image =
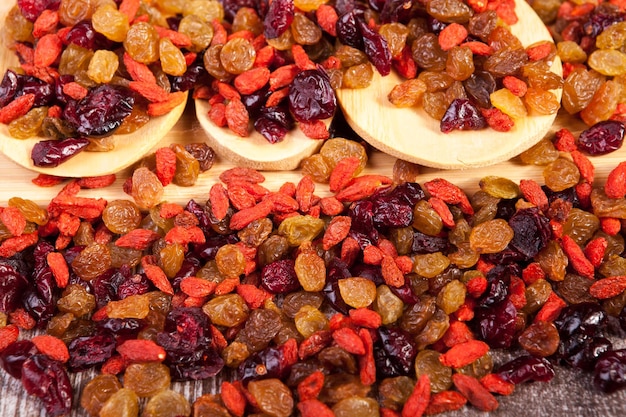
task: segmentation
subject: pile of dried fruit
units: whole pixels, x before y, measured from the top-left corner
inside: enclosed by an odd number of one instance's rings
[[[19,69],[7,70],[0,85],[0,122],[8,125],[9,134],[20,139],[43,135],[49,139],[36,145],[32,153],[34,166],[53,167],[86,149],[102,151],[112,149],[114,144],[110,137],[114,133],[130,133],[144,125],[153,117],[164,115],[187,100],[184,92],[191,87],[186,81],[187,66],[197,59],[192,40],[193,30],[184,25],[179,26],[177,31],[171,29],[163,11],[147,2],[139,0],[107,1],[95,2],[87,0],[20,0],[9,12],[3,28],[8,48],[15,49],[20,61]],[[197,12],[191,7],[187,14]]]
[[[486,412],[498,408],[497,396],[511,394],[518,383],[551,380],[556,363],[591,371],[597,388],[609,392],[625,387],[626,350],[613,349],[608,337],[617,322],[626,330],[626,263],[622,223],[626,215],[626,163],[618,164],[603,185],[595,184],[593,167],[583,152],[563,147],[577,144],[569,131],[560,131],[555,145],[565,151],[545,165],[545,187],[530,179],[516,183],[500,177],[483,178],[480,191],[471,197],[441,177],[421,184],[402,180],[411,175],[410,166],[399,162],[392,177],[358,174],[368,159],[360,145],[340,138],[328,140],[319,155],[330,170],[326,178],[333,196],[318,198],[310,174],[273,192],[263,187],[263,174],[243,167],[226,170],[212,187],[205,205],[191,199],[185,206],[158,201],[137,177],[131,185],[146,192],[130,200],[107,201],[79,196],[80,184],[71,181],[44,209],[15,197],[0,212],[2,239],[0,246],[0,365],[9,375],[20,378],[27,392],[40,398],[51,417],[69,413],[73,396],[67,373],[96,368],[102,372],[85,386],[79,402],[91,416],[139,415],[139,398],[147,398],[143,416],[190,416],[266,414],[286,417],[298,410],[302,416],[332,415],[417,416],[461,408],[467,403]],[[236,381],[221,383],[221,392],[188,399],[170,389],[170,382],[222,377],[231,369]],[[494,367],[491,348],[521,348],[525,353],[500,367]],[[26,329],[42,329],[47,334],[28,339]]]

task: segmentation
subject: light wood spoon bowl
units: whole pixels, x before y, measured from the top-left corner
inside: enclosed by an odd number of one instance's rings
[[[32,165],[31,152],[34,145],[45,138],[41,137],[36,137],[23,140],[14,138],[10,136],[7,125],[0,125],[0,151],[17,164],[34,171],[47,174],[65,177],[81,177],[105,175],[115,173],[131,165],[145,155],[167,134],[180,118],[186,105],[186,101],[167,114],[162,116],[151,119],[148,123],[133,133],[121,135],[113,135],[115,146],[113,150],[105,152],[82,152],[56,167],[52,168],[43,168]],[[19,62],[14,52],[8,49],[5,45],[0,45],[0,78],[4,75],[7,68],[19,66]],[[0,3],[0,22],[4,23],[5,17],[14,4],[14,2],[5,1]]]
[[[220,156],[225,158],[236,165],[240,165],[260,170],[275,171],[283,171],[296,169],[302,160],[318,151],[323,143],[323,140],[317,140],[306,137],[297,127],[288,132],[282,141],[274,144],[270,143],[260,134],[251,128],[249,137],[241,137],[235,134],[226,127],[219,127],[210,120],[208,116],[210,105],[207,100],[195,99],[196,115],[200,124],[207,134],[208,142]],[[330,124],[330,119],[325,121],[327,128]]]
[[[440,122],[430,117],[422,108],[399,108],[390,103],[387,96],[394,86],[404,81],[393,70],[390,75],[382,77],[376,72],[373,80],[369,87],[362,89],[339,89],[336,96],[350,126],[364,139],[379,150],[404,160],[435,168],[446,169],[455,169],[486,166],[507,160],[526,150],[543,138],[554,122],[556,115],[529,116],[515,121],[515,126],[510,132],[497,132],[489,128],[476,131],[455,131],[445,134],[440,131]],[[525,0],[516,0],[516,10],[519,20],[511,29],[525,46],[544,40],[554,41],[544,24]],[[562,75],[562,69],[560,61],[557,56],[551,68],[553,72]],[[554,91],[560,102],[561,90]]]

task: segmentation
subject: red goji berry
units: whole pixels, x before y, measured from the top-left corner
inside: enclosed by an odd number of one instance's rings
[[[450,347],[470,341],[474,339],[473,334],[469,327],[465,322],[452,320],[450,326],[441,339],[446,347]]]
[[[26,219],[22,213],[18,208],[14,207],[5,207],[0,212],[0,220],[12,236],[17,236],[21,235],[24,231],[26,226]]]
[[[343,212],[345,206],[341,202],[334,197],[325,197],[320,200],[321,211],[324,215],[331,216],[336,216]]]
[[[298,127],[303,134],[307,137],[311,139],[322,140],[330,138],[330,133],[325,123],[321,120],[313,120],[311,121],[301,121],[298,123]]]
[[[480,383],[489,391],[497,394],[506,396],[512,394],[516,385],[503,379],[503,378],[496,374],[491,373],[484,376],[480,379]]]
[[[64,363],[68,361],[70,357],[69,351],[65,343],[57,337],[50,335],[40,335],[32,337],[31,341],[36,347],[39,352],[54,360]]]
[[[11,237],[4,240],[0,245],[0,257],[4,257],[8,258],[25,249],[36,244],[38,240],[38,232],[32,232],[34,233],[23,234],[19,236]]]
[[[122,373],[126,368],[127,364],[124,358],[119,355],[113,355],[105,361],[100,370],[102,374],[114,375],[118,375]]]
[[[14,342],[18,340],[19,334],[19,328],[14,324],[10,324],[0,328],[0,352],[1,352]]]
[[[475,12],[479,13],[483,12],[487,10],[488,2],[487,0],[468,0],[468,4]]]
[[[118,10],[127,17],[129,23],[132,23],[140,7],[140,0],[122,0],[119,6]]]
[[[177,91],[168,94],[168,98],[164,101],[151,103],[148,105],[147,114],[151,117],[156,117],[164,115],[168,113],[185,102],[186,98],[186,94],[181,91]]]
[[[392,257],[387,255],[383,255],[381,262],[381,272],[386,284],[391,287],[401,287],[405,284],[405,280],[404,275],[397,265]]]
[[[463,25],[456,23],[452,23],[447,26],[439,33],[438,38],[438,42],[442,50],[447,51],[451,49],[456,46],[460,45],[467,37],[468,33],[467,29]]]
[[[522,80],[516,77],[508,75],[504,77],[502,81],[504,87],[508,89],[511,93],[518,97],[522,97],[526,94],[528,87],[526,83]]]
[[[590,184],[593,184],[595,172],[595,168],[590,160],[581,152],[577,150],[570,151],[574,164],[578,167],[581,177]]]
[[[217,285],[215,282],[200,278],[191,276],[183,279],[180,283],[180,287],[182,292],[192,297],[205,297],[210,295],[214,292]]]
[[[530,285],[540,279],[545,279],[545,273],[538,262],[532,262],[526,266],[522,272],[522,278],[526,285]]]
[[[246,189],[237,185],[230,185],[227,189],[228,198],[232,206],[238,210],[242,210],[244,209],[253,207],[256,203],[256,199],[252,195],[248,193]]]
[[[135,61],[128,53],[124,53],[123,57],[123,61],[124,65],[132,80],[144,82],[156,85],[157,81],[155,76],[148,66],[142,63]]]
[[[169,99],[169,95],[168,92],[158,85],[146,82],[138,81],[131,81],[128,85],[130,89],[134,91],[143,97],[150,102],[155,103],[163,102]]]
[[[472,405],[482,411],[493,411],[498,408],[498,400],[474,377],[459,373],[455,373],[452,378],[455,386],[463,396],[465,396]]]
[[[530,46],[526,49],[526,53],[531,61],[537,61],[546,58],[552,51],[555,45],[551,42],[545,41],[541,41],[537,43]]]
[[[221,393],[220,393],[222,401],[231,414],[240,417],[244,415],[245,410],[247,402],[245,397],[241,391],[233,384],[227,381],[223,381],[221,385]]]
[[[600,299],[605,299],[614,297],[620,294],[626,290],[626,276],[613,276],[611,277],[603,278],[598,280],[593,283],[589,289],[589,293],[594,297]]]
[[[9,319],[10,323],[16,325],[19,329],[29,330],[33,329],[37,323],[33,317],[23,308],[19,308],[9,313]]]
[[[40,173],[34,178],[30,181],[34,184],[41,187],[51,187],[60,184],[68,178],[58,176]]]
[[[485,291],[488,285],[488,282],[484,276],[477,276],[470,279],[466,284],[467,294],[474,298],[479,298]]]
[[[300,360],[304,360],[315,355],[321,351],[328,346],[329,346],[332,341],[332,332],[328,330],[321,330],[314,333],[302,342],[301,343],[298,349],[298,356]]]
[[[526,286],[523,280],[515,276],[511,276],[511,281],[509,285],[510,300],[515,307],[520,310],[525,306],[527,302],[526,297]]]
[[[273,206],[273,202],[268,200],[264,200],[253,207],[239,211],[232,215],[229,225],[232,230],[240,230],[255,220],[257,220],[268,216],[272,212]]]
[[[379,328],[382,324],[382,319],[379,313],[373,310],[366,308],[358,308],[349,310],[349,316],[353,323],[358,326],[363,327],[374,329]]]
[[[199,227],[195,226],[191,227],[175,226],[167,232],[164,238],[166,242],[170,244],[174,243],[178,243],[184,245],[191,243],[204,243],[206,239],[203,232]]]
[[[117,346],[116,350],[128,363],[147,362],[162,362],[166,357],[166,353],[164,349],[153,341],[148,339],[128,339]]]
[[[587,208],[591,206],[591,200],[590,198],[592,190],[592,184],[585,182],[580,182],[574,187],[577,196],[579,200],[579,203],[582,208]]]
[[[59,15],[57,11],[47,9],[42,11],[35,21],[33,27],[32,33],[34,38],[38,39],[47,34],[50,34],[54,32],[59,22]]]
[[[348,235],[351,225],[351,218],[348,216],[336,216],[332,218],[327,227],[323,237],[322,242],[324,250],[327,250],[343,241]]]
[[[253,66],[256,67],[265,68],[270,67],[274,60],[276,55],[276,49],[270,45],[266,45],[257,51],[255,61]]]
[[[272,92],[266,101],[266,107],[271,107],[279,105],[282,101],[288,97],[289,93],[289,87],[285,87]]]
[[[156,263],[152,256],[145,256],[141,259],[141,263],[145,273],[146,277],[160,290],[167,294],[173,295],[174,291],[170,282],[165,273]]]
[[[338,346],[350,353],[358,355],[363,355],[367,352],[364,343],[355,330],[347,327],[343,327],[332,332],[332,338]]]
[[[335,197],[342,202],[357,201],[369,197],[382,187],[389,186],[393,181],[388,177],[380,175],[371,174],[354,178],[349,182],[347,186],[337,193]]]
[[[486,354],[489,350],[489,346],[484,342],[477,340],[469,340],[469,341],[457,344],[453,346],[446,352],[439,357],[440,362],[445,366],[456,368],[460,368],[473,362]]]
[[[160,235],[150,230],[144,229],[134,229],[129,232],[123,235],[115,241],[115,245],[119,247],[141,250],[145,250],[157,240],[160,238]]]
[[[355,261],[361,250],[359,244],[353,237],[348,237],[343,240],[341,248],[340,259],[349,266],[353,265]]]
[[[359,374],[361,383],[367,386],[374,384],[376,381],[376,366],[374,356],[374,347],[372,337],[369,330],[365,329],[360,329],[358,333],[365,347],[365,354],[358,357],[359,367]]]
[[[70,82],[63,85],[62,90],[64,94],[77,101],[81,100],[87,96],[88,90],[77,82]]]
[[[370,265],[380,265],[383,259],[383,254],[381,250],[377,247],[373,245],[367,245],[363,250],[363,263]]]
[[[439,198],[435,197],[431,197],[428,201],[433,209],[440,217],[444,225],[445,226],[451,228],[455,226],[454,218],[449,208],[445,202]]]
[[[573,239],[568,235],[564,235],[562,238],[562,247],[575,271],[582,276],[592,279],[594,278],[594,267],[586,257],[583,251]]]
[[[314,195],[315,187],[315,183],[310,175],[304,175],[298,183],[296,187],[295,198],[299,206],[299,210],[303,213],[308,213],[311,207]]]
[[[431,396],[430,401],[424,412],[424,415],[434,415],[449,411],[457,410],[463,407],[467,403],[467,399],[463,395],[456,391],[444,391],[435,393]]]
[[[606,195],[610,198],[623,198],[626,194],[626,162],[622,162],[610,172],[605,183],[604,188]]]
[[[35,95],[31,93],[25,94],[11,101],[5,106],[0,109],[0,123],[4,124],[8,124],[14,120],[24,115],[30,111],[34,104],[35,100]]]
[[[469,41],[461,44],[460,47],[467,47],[471,50],[474,55],[484,56],[488,56],[492,55],[494,51],[492,47],[482,42],[476,41]]]
[[[334,193],[335,193],[343,189],[356,175],[360,166],[360,160],[356,157],[346,157],[339,160],[331,172],[329,179],[329,190]]]
[[[337,12],[334,7],[326,4],[321,4],[315,12],[317,23],[322,29],[334,37],[336,36],[336,24],[338,20],[338,16]]]
[[[336,415],[334,413],[327,405],[316,399],[308,399],[297,403],[297,407],[302,417],[333,417]]]
[[[466,194],[457,186],[442,178],[437,178],[424,183],[425,187],[432,196],[439,198],[448,204],[459,205],[459,207],[464,214],[473,215],[474,211]]]
[[[566,305],[565,301],[560,298],[553,292],[551,292],[547,300],[541,308],[537,313],[535,317],[534,321],[547,321],[551,322],[555,320],[559,315],[561,311]]]
[[[402,417],[421,417],[424,413],[430,401],[430,395],[431,387],[429,375],[425,373],[418,378],[417,382],[402,408]]]
[[[21,62],[28,65],[32,65],[34,60],[34,49],[20,42],[16,42],[14,46],[15,51],[17,54]]]
[[[269,82],[270,72],[267,67],[256,67],[237,75],[233,82],[235,87],[239,93],[246,95],[252,94],[260,89]]]
[[[68,285],[69,281],[69,269],[66,261],[64,257],[61,253],[57,252],[51,252],[47,255],[46,260],[53,274],[56,283],[58,288],[64,288]]]
[[[608,243],[606,239],[602,237],[598,237],[588,242],[584,249],[584,254],[594,267],[594,268],[598,268],[602,264],[605,253],[608,246]]]
[[[411,258],[407,256],[403,255],[404,256],[399,256],[394,259],[395,262],[398,267],[403,274],[407,274],[411,272],[413,269],[413,262]]]
[[[160,38],[166,38],[170,40],[173,44],[179,48],[187,48],[193,45],[191,38],[186,34],[169,29],[157,25],[153,25],[159,35]],[[190,53],[188,57],[186,53],[185,55],[186,64],[189,66],[194,62],[197,55],[194,53]]]
[[[297,65],[293,64],[288,64],[290,65],[285,65],[274,70],[270,75],[269,82],[271,91],[276,91],[285,87],[289,86],[296,76],[300,71]]]
[[[298,394],[300,401],[304,401],[314,399],[318,397],[324,385],[325,378],[324,373],[318,370],[319,371],[315,371],[306,377],[298,384],[297,389]]]
[[[239,284],[236,288],[236,292],[242,297],[248,306],[252,309],[256,309],[262,307],[265,301],[272,298],[272,294],[265,290],[254,285],[250,284]]]
[[[416,63],[412,57],[411,47],[407,44],[402,50],[400,54],[392,59],[392,65],[399,75],[406,79],[411,79],[416,77],[418,68]]]
[[[234,277],[230,278],[227,278],[222,281],[216,286],[215,293],[217,295],[221,295],[228,294],[232,292],[240,285],[240,281],[238,277]]]
[[[549,205],[547,196],[539,184],[535,181],[531,179],[522,179],[520,182],[520,189],[525,199],[529,202],[533,204],[543,211],[545,211],[548,209]]]
[[[499,132],[507,132],[511,130],[514,126],[514,122],[512,118],[505,113],[500,110],[496,108],[491,108],[489,109],[481,109],[481,113],[486,120],[488,125],[493,129]]]
[[[574,136],[571,131],[566,128],[562,128],[555,133],[556,139],[554,143],[556,149],[562,152],[571,152],[577,150],[576,141]]]
[[[54,64],[54,63],[61,54],[63,46],[61,39],[57,34],[53,33],[44,35],[37,41],[34,52],[34,65],[40,67],[48,67]]]
[[[600,226],[603,232],[604,232],[611,236],[615,236],[620,232],[621,228],[621,222],[619,219],[615,218],[604,217],[600,219]]]

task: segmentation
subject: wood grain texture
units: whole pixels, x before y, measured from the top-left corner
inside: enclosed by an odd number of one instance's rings
[[[338,99],[349,123],[360,136],[377,148],[389,154],[408,161],[435,168],[454,169],[488,166],[511,158],[532,146],[542,138],[553,123],[555,115],[533,115],[516,120],[514,128],[509,132],[500,132],[490,129],[475,131],[462,131],[456,130],[444,135],[440,130],[440,123],[428,115],[422,107],[399,108],[390,103],[387,97],[390,91],[404,80],[395,72],[382,78],[376,71],[371,85],[363,89],[339,89],[337,93]],[[518,37],[525,47],[541,40],[552,41],[552,37],[542,22],[526,2],[518,1],[516,5],[519,22],[511,27],[511,31]],[[552,66],[551,70],[561,76],[562,70],[560,61],[557,56]],[[561,89],[553,91],[560,101]]]

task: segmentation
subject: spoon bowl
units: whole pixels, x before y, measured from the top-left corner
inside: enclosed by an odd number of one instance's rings
[[[34,145],[45,138],[41,137],[35,137],[27,139],[17,139],[11,136],[6,125],[0,125],[0,152],[19,165],[34,171],[51,175],[66,177],[84,177],[105,175],[115,173],[133,164],[145,155],[167,134],[180,118],[186,106],[186,99],[184,102],[165,115],[153,118],[146,124],[132,133],[121,135],[113,135],[115,147],[113,150],[104,152],[93,152],[83,151],[54,168],[45,168],[34,166],[31,157],[31,152]],[[19,62],[14,52],[10,50],[4,45],[0,45],[0,78],[8,68],[19,66]],[[6,1],[0,3],[0,22],[3,22],[10,9],[14,6],[14,2]]]
[[[458,130],[445,134],[440,131],[440,122],[432,118],[421,108],[399,108],[390,103],[387,97],[392,88],[404,80],[393,71],[390,75],[382,77],[376,72],[370,85],[362,89],[339,89],[337,93],[338,101],[349,124],[362,138],[378,149],[395,157],[411,162],[435,168],[446,169],[456,169],[487,166],[510,159],[531,147],[544,137],[554,122],[556,115],[532,115],[516,120],[514,128],[508,132],[497,132],[490,128],[476,131],[462,131]],[[519,21],[511,27],[511,32],[518,37],[525,47],[536,42],[546,40],[554,42],[545,25],[525,0],[516,0],[516,10]],[[555,73],[562,76],[561,61],[556,57],[550,69]],[[553,91],[560,103],[561,89]]]

